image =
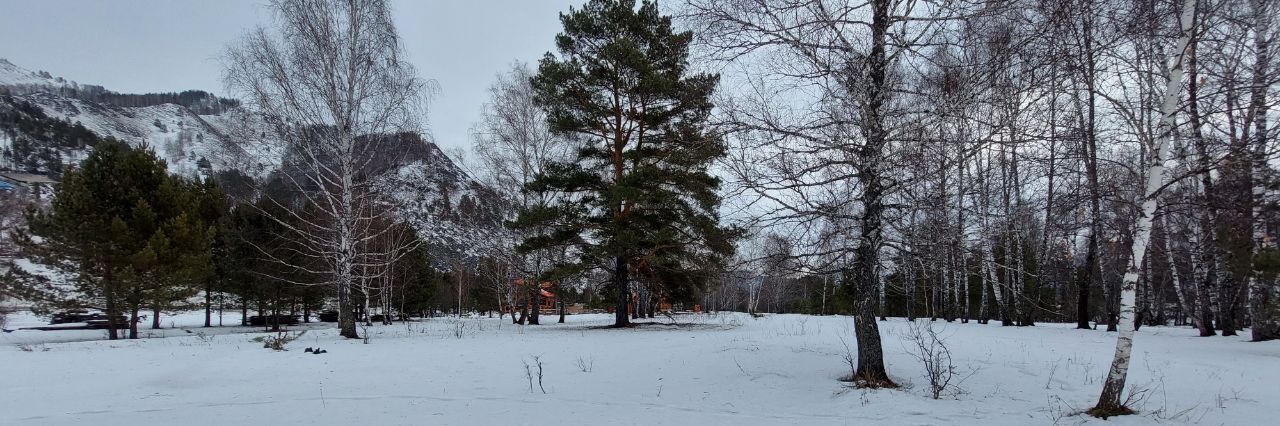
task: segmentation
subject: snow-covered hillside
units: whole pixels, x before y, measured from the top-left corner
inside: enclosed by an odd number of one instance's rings
[[[235,121],[227,119],[232,114],[212,115],[200,115],[183,106],[170,103],[139,107],[124,107],[89,101],[67,95],[78,89],[90,87],[105,91],[101,86],[86,86],[41,72],[27,70],[0,58],[0,88],[10,92],[15,100],[29,102],[37,106],[50,118],[80,124],[98,136],[115,138],[135,146],[149,146],[163,159],[167,161],[172,172],[190,176],[197,175],[202,158],[215,170],[238,169],[252,176],[259,176],[279,164],[279,156],[255,150],[248,144],[234,142],[230,136],[237,125],[252,124],[253,118],[250,114],[238,114]],[[85,151],[63,151],[65,163],[72,164],[82,159]]]
[[[97,136],[114,138],[136,146],[148,146],[165,161],[172,172],[187,176],[196,176],[207,171],[203,165],[214,171],[235,170],[262,182],[280,169],[285,155],[280,144],[272,141],[261,117],[236,107],[217,114],[198,114],[190,108],[173,103],[128,107],[86,100],[73,96],[77,88],[92,87],[100,93],[106,90],[98,86],[85,86],[40,72],[32,72],[0,58],[0,91],[9,91],[16,102],[31,103],[50,119],[79,124]],[[487,246],[504,241],[495,229],[500,229],[503,212],[495,195],[460,168],[432,143],[414,137],[411,143],[422,145],[421,154],[386,171],[379,182],[379,189],[390,194],[398,214],[417,229],[424,241],[437,248],[469,256],[485,253]],[[88,154],[88,147],[81,149],[57,149],[65,164],[75,164]],[[12,144],[6,132],[16,130],[0,128],[0,150]]]
[[[35,86],[58,87],[77,87],[78,83],[54,76],[46,72],[37,72],[28,70],[18,66],[4,58],[0,58],[0,86]]]
[[[248,163],[247,159],[263,157],[250,155],[243,147],[231,142],[227,136],[226,120],[219,116],[201,116],[180,105],[170,104],[133,108],[104,105],[44,92],[35,92],[15,97],[36,104],[50,117],[80,124],[99,136],[115,138],[135,146],[149,146],[163,159],[167,161],[172,172],[190,176],[196,175],[200,159],[207,159],[214,169],[241,169],[252,176],[265,170],[265,166],[251,167],[257,163]],[[265,162],[278,164],[278,160],[267,158]],[[72,158],[67,162],[75,162],[81,158]]]
[[[422,240],[435,247],[468,257],[489,254],[494,247],[513,244],[508,233],[503,232],[502,220],[507,219],[505,209],[495,192],[479,183],[452,161],[436,146],[428,144],[425,156],[383,176],[378,183],[380,190],[386,192],[402,218],[417,229]]]

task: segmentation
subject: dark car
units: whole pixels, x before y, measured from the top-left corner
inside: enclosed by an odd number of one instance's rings
[[[249,324],[253,326],[265,326],[277,324],[282,325],[297,325],[300,321],[300,315],[295,315],[280,314],[278,315],[249,316]]]
[[[99,314],[100,318],[93,318],[83,321],[87,324],[87,328],[94,329],[110,329],[110,323],[105,315]],[[129,328],[128,320],[122,315],[116,315],[116,327],[120,329]]]
[[[106,324],[108,317],[105,313],[99,312],[91,312],[81,309],[74,309],[53,314],[50,324],[84,323],[95,324],[99,323]],[[117,324],[127,324],[124,315],[116,315]],[[103,324],[103,328],[107,327]]]

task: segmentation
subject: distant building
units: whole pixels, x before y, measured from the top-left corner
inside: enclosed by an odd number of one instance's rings
[[[41,193],[52,192],[52,187],[57,181],[45,175],[5,170],[0,172],[0,191],[15,192],[22,196],[29,196],[37,200],[41,199]]]
[[[549,282],[541,282],[538,289],[540,298],[537,308],[542,313],[555,313],[558,308],[556,295],[547,290],[553,288],[553,284]],[[528,300],[519,302],[519,306],[523,306],[532,305],[533,294],[528,294]],[[516,279],[514,282],[516,289],[526,285],[526,281],[522,279]]]

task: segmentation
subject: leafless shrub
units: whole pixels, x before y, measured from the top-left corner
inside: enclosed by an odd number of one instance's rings
[[[840,341],[844,349],[843,353],[841,354],[842,360],[846,363],[849,368],[849,374],[838,379],[843,382],[849,382],[851,383],[855,381],[857,369],[857,355],[853,348],[849,344],[842,334]]]
[[[17,344],[18,349],[24,352],[37,352],[35,351],[43,352],[47,352],[51,349],[43,344]]]
[[[714,314],[719,321],[722,326],[731,328],[735,327],[739,327],[743,324],[741,320],[738,316],[734,315],[723,315],[717,312],[718,313]]]
[[[589,358],[577,357],[576,364],[580,371],[585,373],[589,373],[593,371],[594,362],[594,358]]]
[[[808,318],[802,317],[793,322],[787,322],[783,324],[783,329],[779,333],[779,335],[790,336],[803,336],[808,335],[808,330],[807,326]]]
[[[450,318],[448,322],[450,334],[457,339],[461,339],[472,333],[472,327],[470,323],[460,318]]]
[[[1050,395],[1048,398],[1048,408],[1047,413],[1053,425],[1060,425],[1064,419],[1080,414],[1082,411],[1073,407],[1066,401],[1057,395]],[[1082,419],[1079,423],[1083,423]]]
[[[951,383],[957,379],[957,369],[954,364],[951,352],[933,326],[933,321],[914,321],[908,328],[903,338],[914,350],[910,349],[906,350],[923,364],[929,383],[932,398],[937,399],[945,392],[950,391],[958,393],[962,391],[957,384]]]
[[[1123,403],[1127,406],[1133,407],[1139,411],[1143,411],[1144,415],[1160,423],[1175,423],[1198,424],[1203,416],[1208,410],[1202,407],[1197,403],[1188,408],[1178,410],[1170,409],[1163,372],[1147,365],[1147,370],[1154,377],[1147,384],[1135,386],[1129,390],[1129,395]],[[1158,408],[1154,403],[1158,400],[1150,399],[1159,395]],[[1139,406],[1143,403],[1147,406]]]
[[[1054,380],[1057,371],[1059,367],[1059,362],[1055,362],[1049,367],[1051,367],[1045,384],[1044,389],[1049,390]]]
[[[529,392],[533,394],[534,379],[536,378],[537,385],[543,394],[547,393],[543,385],[543,365],[539,355],[531,355],[530,359],[522,361],[524,366],[526,378],[529,384]]]
[[[253,340],[263,342],[263,347],[277,351],[287,351],[287,344],[301,337],[306,331],[304,330],[298,333],[294,333],[283,331],[279,332],[274,336],[261,336]]]
[[[1217,394],[1215,399],[1217,408],[1224,411],[1226,407],[1226,402],[1242,401],[1243,399],[1239,390],[1234,388],[1230,390],[1230,395],[1226,395],[1221,389]]]

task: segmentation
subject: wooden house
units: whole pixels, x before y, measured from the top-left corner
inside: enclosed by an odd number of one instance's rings
[[[537,308],[542,314],[553,314],[558,313],[558,303],[556,295],[548,290],[555,288],[551,282],[541,282],[538,287],[539,297]],[[523,279],[516,279],[514,283],[520,294],[527,295],[528,299],[520,302],[520,306],[532,305],[534,297],[532,292],[525,291],[526,281]]]

